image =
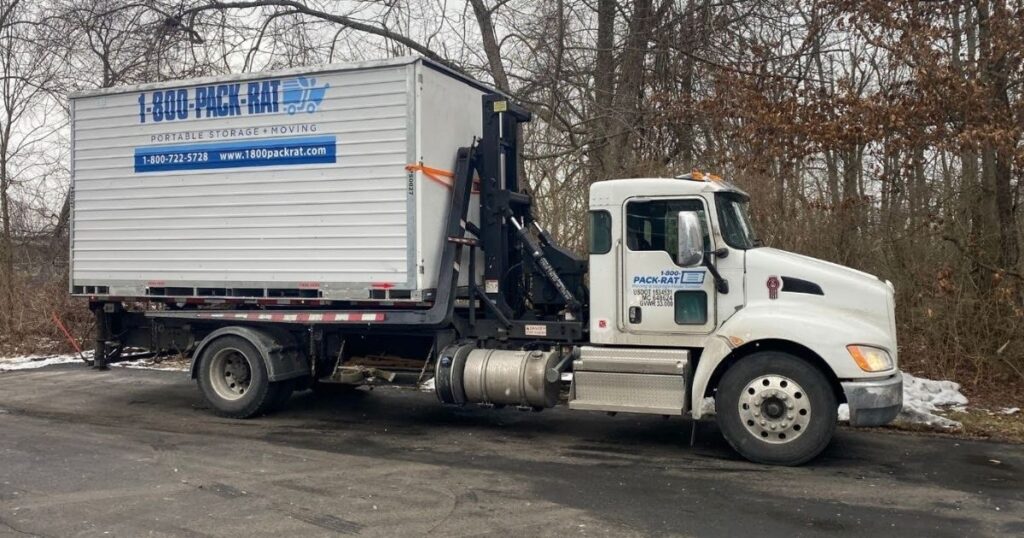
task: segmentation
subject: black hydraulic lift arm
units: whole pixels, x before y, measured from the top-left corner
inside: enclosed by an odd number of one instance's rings
[[[529,211],[530,198],[519,192],[518,170],[519,164],[519,125],[531,120],[530,112],[498,94],[489,94],[482,97],[482,110],[483,124],[481,146],[480,200],[481,206],[480,213],[484,262],[483,278],[485,295],[505,316],[510,317],[523,308],[522,297],[510,297],[508,286],[512,272],[523,269],[517,249],[513,248],[516,240],[515,232],[507,218],[507,214],[521,215]]]

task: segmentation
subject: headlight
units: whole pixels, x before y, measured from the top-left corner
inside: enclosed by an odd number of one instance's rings
[[[893,366],[892,360],[888,352],[882,349],[874,347],[862,345],[848,345],[847,348],[850,354],[861,369],[866,372],[878,372],[891,369]]]

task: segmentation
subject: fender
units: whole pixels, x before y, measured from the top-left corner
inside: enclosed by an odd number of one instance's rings
[[[875,325],[859,312],[809,304],[783,304],[761,303],[742,309],[729,319],[707,340],[694,373],[691,394],[692,418],[699,419],[706,415],[703,408],[703,399],[710,380],[716,369],[737,347],[762,340],[783,340],[793,342],[811,350],[824,360],[838,379],[843,380],[889,376],[896,372],[896,344],[886,330]],[[893,356],[894,367],[889,371],[866,373],[858,367],[846,349],[847,344],[865,344],[885,349]]]
[[[216,339],[223,336],[236,336],[244,339],[257,349],[267,369],[269,382],[274,382],[311,375],[310,366],[294,343],[292,338],[287,332],[278,330],[257,328],[245,326],[228,326],[217,329],[206,336],[196,348],[193,354],[190,369],[191,378],[197,378],[199,359],[207,346]]]

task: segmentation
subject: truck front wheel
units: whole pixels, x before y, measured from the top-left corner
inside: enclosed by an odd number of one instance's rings
[[[765,351],[742,358],[725,373],[718,387],[716,398],[716,411],[718,424],[726,440],[742,456],[754,462],[777,465],[800,465],[817,456],[829,443],[835,430],[837,418],[837,401],[828,379],[819,369],[798,357],[783,352]]]
[[[265,363],[256,348],[245,339],[237,336],[221,336],[206,346],[199,360],[198,383],[201,394],[216,414],[231,418],[248,418],[266,413],[283,404],[291,393],[293,386],[291,381],[269,382]]]

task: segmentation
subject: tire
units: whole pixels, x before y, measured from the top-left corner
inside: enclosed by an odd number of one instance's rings
[[[198,371],[198,387],[203,397],[217,415],[230,418],[249,418],[270,412],[291,394],[292,381],[269,382],[266,366],[258,350],[242,337],[227,335],[218,338],[206,346],[201,356]]]
[[[798,357],[782,352],[766,351],[756,353],[741,359],[724,374],[719,384],[716,396],[717,422],[725,438],[738,453],[748,460],[763,464],[793,466],[803,464],[820,454],[830,442],[836,427],[838,406],[836,396],[828,379],[817,367]]]

